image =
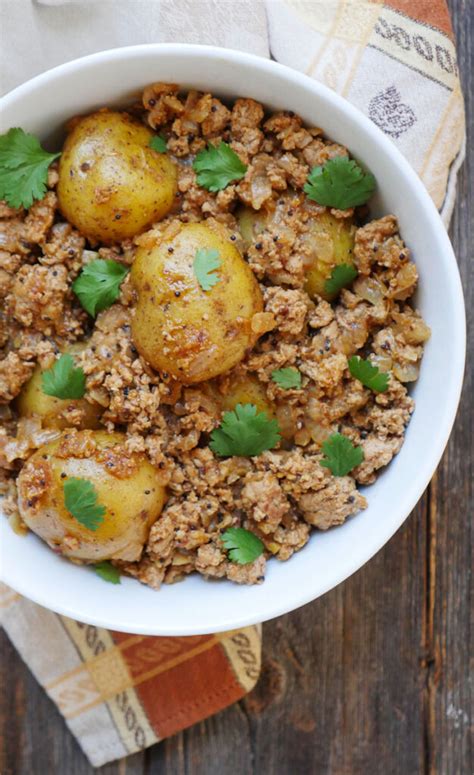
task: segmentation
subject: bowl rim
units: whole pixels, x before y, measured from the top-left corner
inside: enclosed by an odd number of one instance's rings
[[[449,264],[451,290],[456,299],[456,306],[453,310],[453,329],[456,333],[450,360],[453,370],[450,375],[448,400],[445,408],[442,426],[437,429],[428,464],[426,460],[422,466],[422,476],[417,476],[416,486],[412,486],[399,511],[397,524],[392,523],[378,534],[377,540],[369,542],[364,559],[346,563],[336,580],[321,584],[315,594],[311,584],[299,590],[290,603],[273,599],[255,612],[226,619],[213,627],[213,632],[239,628],[271,619],[294,610],[324,594],[339,584],[368,562],[387,542],[405,521],[429,484],[444,451],[454,422],[460,398],[463,381],[466,346],[466,330],[464,300],[457,262],[446,230],[435,205],[417,174],[392,141],[355,106],[323,84],[298,71],[269,59],[237,50],[205,45],[173,43],[151,43],[108,49],[75,59],[52,68],[28,80],[0,98],[0,109],[5,109],[20,98],[24,99],[45,83],[106,61],[111,63],[137,55],[147,57],[166,50],[171,55],[193,58],[197,56],[212,61],[223,57],[232,63],[254,67],[256,71],[273,73],[282,76],[286,83],[298,83],[346,114],[351,123],[358,124],[369,139],[373,138],[391,162],[398,166],[417,196],[436,230],[436,239]],[[57,604],[41,591],[24,582],[21,573],[4,571],[0,562],[0,579],[18,592],[34,602],[58,613],[93,625],[138,634],[179,636],[201,634],[210,631],[196,626],[169,627],[160,622],[152,622],[142,627],[124,617],[121,622],[92,615],[74,605]]]

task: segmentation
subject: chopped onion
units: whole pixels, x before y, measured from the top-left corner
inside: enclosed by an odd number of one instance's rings
[[[395,363],[393,367],[393,372],[396,378],[401,382],[412,382],[418,379],[420,367],[419,363],[399,364]]]
[[[391,356],[387,355],[381,355],[370,355],[370,361],[374,366],[378,367],[380,371],[386,372],[391,370],[393,361]]]
[[[257,175],[252,178],[250,186],[252,205],[254,209],[259,210],[264,202],[271,198],[272,194],[272,189],[271,184],[266,175]]]
[[[375,305],[382,302],[387,293],[387,288],[379,279],[375,278],[361,277],[356,280],[353,287],[354,291],[357,295]]]
[[[399,300],[404,300],[411,296],[414,291],[418,278],[416,267],[413,263],[406,263],[400,270],[390,284],[391,286],[388,296],[391,298]]]

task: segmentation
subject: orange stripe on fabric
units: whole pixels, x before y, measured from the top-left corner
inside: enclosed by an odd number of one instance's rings
[[[227,632],[211,636],[206,636],[206,640],[192,649],[186,650],[164,662],[162,662],[149,670],[134,678],[134,686],[138,686],[146,681],[179,665],[208,650],[225,638],[230,634]]]
[[[215,642],[215,635],[200,635],[202,636],[174,637],[146,637],[136,644],[131,644],[122,650],[122,656],[134,681],[142,675],[146,675],[151,670],[162,669],[161,666],[173,666],[176,661],[180,662],[187,658],[187,655],[195,653],[196,649],[200,650],[206,644]]]
[[[142,683],[135,688],[155,733],[162,739],[213,714],[241,698],[247,693],[237,680],[227,657],[220,644],[215,644],[212,648],[195,656],[184,665],[174,667],[148,681]]]
[[[452,40],[454,39],[448,7],[445,0],[387,0],[384,5],[396,11],[399,11],[414,20],[431,25],[447,35]]]
[[[178,656],[157,665],[153,668],[134,678],[130,688],[134,688],[156,676],[188,661],[198,654],[202,652],[210,649],[224,637],[227,637],[228,633],[223,633],[212,637],[193,649],[183,652]],[[104,694],[79,710],[65,717],[70,719],[74,718],[104,702],[111,699],[115,696],[116,692],[109,694]],[[122,651],[122,658],[128,667],[126,656]],[[87,670],[87,663],[85,667]]]

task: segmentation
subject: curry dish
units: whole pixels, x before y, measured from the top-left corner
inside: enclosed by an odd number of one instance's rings
[[[406,386],[417,379],[428,328],[410,302],[419,278],[393,214],[371,221],[367,203],[376,183],[340,146],[287,110],[271,114],[250,98],[225,104],[210,94],[182,93],[176,85],[157,83],[145,88],[141,101],[125,111],[106,109],[70,120],[62,153],[44,162],[44,186],[26,208],[7,195],[0,205],[0,380],[2,508],[15,531],[32,530],[55,551],[71,561],[94,566],[109,581],[125,573],[155,588],[195,573],[242,583],[262,582],[268,558],[286,560],[306,545],[311,533],[339,525],[368,505],[358,486],[369,485],[400,450],[414,405]],[[22,130],[13,129],[1,141],[23,142]]]

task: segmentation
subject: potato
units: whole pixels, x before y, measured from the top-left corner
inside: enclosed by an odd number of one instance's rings
[[[350,219],[338,219],[328,212],[318,213],[310,203],[304,202],[302,207],[295,198],[294,210],[301,206],[301,213],[307,221],[309,229],[302,237],[310,249],[305,290],[313,298],[317,295],[330,301],[333,297],[323,289],[335,266],[342,263],[353,265],[353,254],[355,227]],[[236,215],[243,243],[246,250],[266,228],[277,225],[280,221],[287,205],[288,197],[281,196],[281,206],[277,205],[274,211],[265,210],[255,211],[248,207],[239,208]]]
[[[231,380],[229,390],[224,394],[219,390],[218,385],[213,381],[208,382],[203,388],[216,402],[222,412],[233,410],[239,404],[254,404],[259,412],[265,412],[269,419],[276,419],[279,425],[282,438],[287,441],[293,440],[296,431],[295,408],[284,400],[280,402],[274,402],[269,398],[264,384],[255,376],[251,374],[246,374]]]
[[[263,302],[258,284],[251,270],[229,238],[227,230],[223,227],[194,223],[172,225],[160,238],[151,233],[142,237],[131,272],[131,280],[138,294],[138,300],[132,324],[132,337],[138,350],[153,368],[171,375],[184,384],[200,382],[230,370],[242,359],[247,349],[253,345],[257,336],[252,330],[252,316],[262,310]],[[202,290],[192,265],[199,249],[217,250],[221,264],[215,271],[219,281],[209,290]]]
[[[100,427],[100,418],[103,408],[96,403],[88,401],[85,397],[80,399],[61,399],[45,394],[42,389],[42,370],[39,365],[35,369],[30,379],[23,387],[16,401],[16,407],[20,417],[28,417],[37,416],[41,418],[42,426],[48,428],[64,429],[72,425],[68,414],[80,410],[82,417],[80,423],[75,426],[84,429],[94,429]],[[87,343],[79,343],[65,349],[64,351],[72,354],[81,352]]]
[[[177,168],[167,155],[156,152],[149,147],[152,132],[127,114],[104,110],[79,119],[66,139],[59,165],[59,179],[57,190],[60,208],[64,216],[90,240],[108,244],[130,238],[144,230],[153,222],[163,218],[172,206],[177,188]]]
[[[237,404],[244,404],[249,403],[255,405],[258,411],[262,411],[266,412],[267,416],[272,419],[275,417],[275,407],[268,398],[264,385],[256,377],[249,375],[245,375],[235,381],[233,381],[228,392],[225,395],[219,394],[219,401],[223,411],[229,411],[234,409]]]
[[[310,230],[306,238],[310,246],[312,255],[312,262],[308,269],[307,278],[305,289],[312,299],[317,295],[327,300],[331,300],[333,296],[325,291],[325,283],[329,278],[335,266],[343,263],[353,265],[353,254],[355,226],[347,219],[337,219],[327,211],[310,221]]]
[[[70,430],[63,433],[59,439],[42,447],[28,459],[17,479],[20,515],[28,527],[57,551],[68,557],[87,562],[96,562],[108,559],[137,560],[140,556],[150,528],[161,512],[165,498],[165,490],[155,469],[143,454],[128,452],[124,444],[125,438],[122,434],[102,431],[79,431]],[[71,476],[92,482],[97,494],[97,502],[106,508],[104,520],[95,531],[86,527],[68,512],[65,506],[63,485]]]

